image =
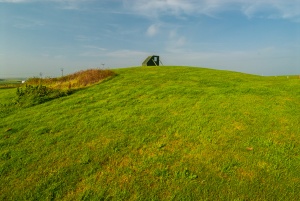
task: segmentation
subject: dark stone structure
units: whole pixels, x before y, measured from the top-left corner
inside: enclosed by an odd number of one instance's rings
[[[159,66],[160,60],[159,61],[159,56],[154,55],[152,56],[148,56],[142,64],[142,66]]]

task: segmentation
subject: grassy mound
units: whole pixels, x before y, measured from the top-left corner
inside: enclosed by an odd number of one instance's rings
[[[43,104],[17,110],[2,118],[0,124],[0,200],[297,200],[300,196],[300,155],[300,115],[300,81],[294,77],[263,77],[239,73],[198,68],[180,67],[143,67],[114,70],[118,75],[114,79],[79,91],[71,96],[66,96]],[[5,89],[0,92],[0,101],[7,102],[12,95],[11,89]]]

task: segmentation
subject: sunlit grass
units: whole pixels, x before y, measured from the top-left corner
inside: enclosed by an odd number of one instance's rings
[[[74,94],[31,107],[10,112],[2,117],[0,127],[0,200],[169,200],[299,200],[300,168],[299,148],[300,120],[300,80],[296,77],[264,77],[231,72],[189,67],[143,67],[115,70],[117,76],[110,80],[78,91]],[[6,89],[0,91],[0,101],[9,101],[13,91]]]

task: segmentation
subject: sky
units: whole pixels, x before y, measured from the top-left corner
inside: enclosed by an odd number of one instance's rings
[[[67,74],[90,68],[119,68],[135,66],[140,66],[148,55],[159,55],[163,65],[192,66],[234,71],[260,75],[283,75],[300,74],[300,0],[0,0],[0,78],[7,77],[34,77],[38,76],[51,77],[60,76],[63,68],[63,73]]]

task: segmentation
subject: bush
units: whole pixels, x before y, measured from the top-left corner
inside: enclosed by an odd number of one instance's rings
[[[70,91],[66,91],[64,92],[57,89],[53,89],[42,85],[34,86],[30,85],[26,85],[25,88],[17,88],[16,96],[17,95],[16,103],[21,106],[31,106],[43,103],[50,100],[64,96],[68,95],[72,92]]]

